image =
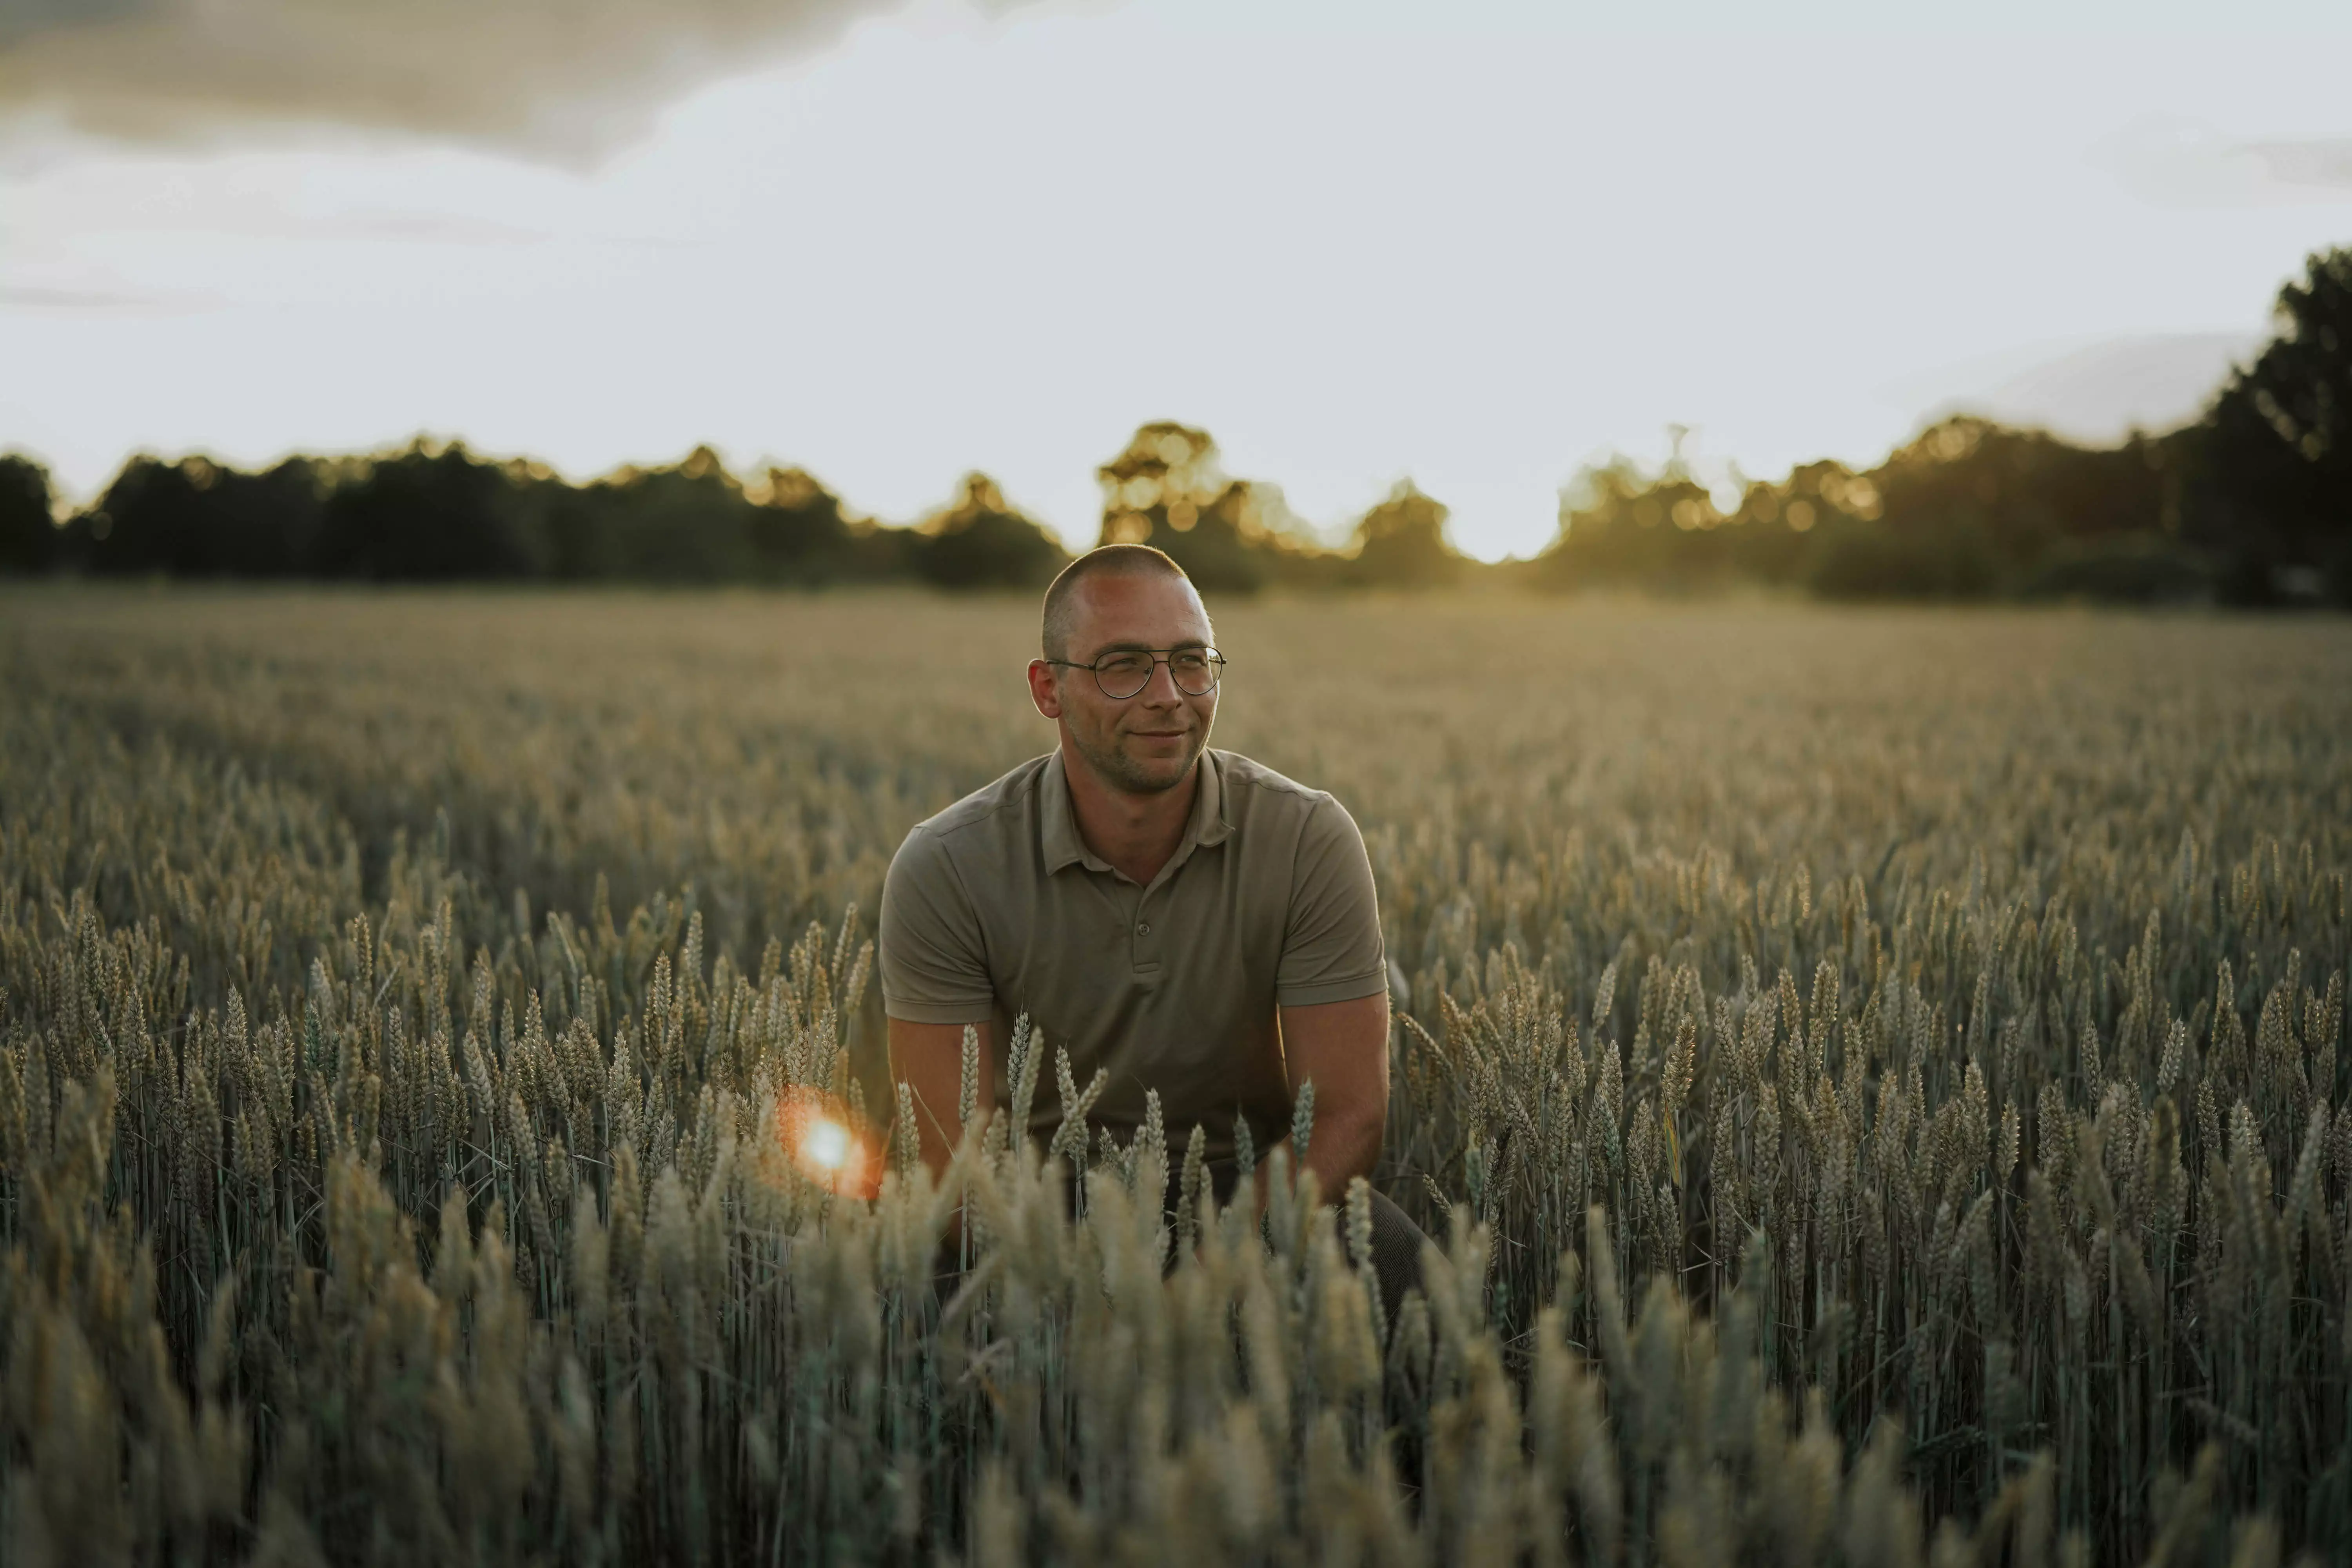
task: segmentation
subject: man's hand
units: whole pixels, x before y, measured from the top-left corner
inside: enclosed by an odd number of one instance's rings
[[[962,1131],[960,1120],[963,1024],[922,1024],[890,1017],[887,1021],[887,1050],[892,1084],[906,1082],[914,1096],[921,1159],[936,1176],[944,1173]],[[976,1021],[978,1042],[975,1120],[985,1119],[995,1101],[990,1021]]]
[[[1334,1202],[1344,1196],[1348,1182],[1356,1175],[1370,1177],[1381,1150],[1389,1095],[1389,997],[1384,991],[1360,999],[1280,1009],[1286,1079],[1295,1097],[1300,1085],[1312,1080],[1315,1089],[1313,1122],[1306,1166],[1316,1173],[1323,1198]],[[1259,1201],[1264,1202],[1264,1183],[1261,1177]]]

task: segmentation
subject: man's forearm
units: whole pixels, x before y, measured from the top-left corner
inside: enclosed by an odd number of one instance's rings
[[[888,1047],[892,1080],[908,1085],[914,1101],[921,1157],[935,1175],[944,1172],[963,1132],[960,1103],[962,1092],[964,1026],[919,1025],[894,1019],[889,1021]],[[974,1062],[975,1121],[985,1121],[993,1101],[993,1069],[987,1023],[972,1025],[976,1058]]]
[[[1343,1200],[1349,1182],[1358,1175],[1369,1179],[1376,1168],[1384,1139],[1385,1108],[1326,1107],[1318,1102],[1311,1129],[1305,1167],[1315,1174],[1321,1201],[1334,1203]],[[1255,1203],[1262,1210],[1267,1199],[1271,1151],[1255,1178]],[[1285,1153],[1289,1169],[1297,1172],[1300,1165],[1294,1140],[1286,1137],[1275,1146]]]
[[[1370,1178],[1378,1162],[1383,1142],[1385,1107],[1331,1108],[1335,1114],[1318,1105],[1305,1164],[1316,1173],[1324,1197],[1335,1202],[1343,1196],[1349,1181],[1357,1175]]]
[[[1384,1132],[1389,1090],[1387,1044],[1389,1032],[1388,997],[1385,992],[1340,1002],[1283,1008],[1281,1016],[1286,1079],[1295,1097],[1311,1086],[1315,1096],[1307,1167],[1315,1173],[1324,1198],[1338,1202],[1353,1176],[1370,1177],[1379,1159]]]

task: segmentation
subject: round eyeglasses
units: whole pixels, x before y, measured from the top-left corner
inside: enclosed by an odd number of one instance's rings
[[[1043,661],[1050,665],[1091,669],[1099,689],[1108,698],[1119,701],[1138,696],[1150,685],[1156,665],[1166,662],[1177,689],[1185,696],[1204,697],[1217,689],[1226,660],[1214,647],[1202,647],[1176,649],[1132,649],[1106,652],[1090,664],[1051,658]]]

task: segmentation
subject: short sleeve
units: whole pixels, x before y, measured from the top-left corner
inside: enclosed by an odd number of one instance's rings
[[[919,826],[905,839],[886,873],[878,925],[879,969],[886,1015],[913,1023],[954,1024],[985,1021],[992,1014],[994,997],[986,965],[979,920],[942,842]]]
[[[1276,1001],[1282,1006],[1309,1005],[1360,998],[1385,991],[1388,981],[1373,876],[1361,837],[1352,818],[1336,800],[1325,795],[1317,801],[1304,829],[1294,869],[1289,912],[1276,980]]]

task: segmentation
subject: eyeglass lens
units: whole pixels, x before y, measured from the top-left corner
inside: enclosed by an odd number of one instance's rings
[[[1096,679],[1106,696],[1118,700],[1136,696],[1150,684],[1157,658],[1147,652],[1108,654],[1094,665]],[[1211,650],[1185,650],[1166,656],[1176,687],[1187,696],[1204,696],[1216,687],[1221,659]]]

